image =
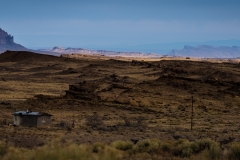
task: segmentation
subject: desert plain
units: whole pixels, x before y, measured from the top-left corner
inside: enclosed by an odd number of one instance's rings
[[[60,138],[62,143],[69,141],[76,144],[92,144],[98,142],[109,144],[114,141],[119,140],[131,141],[136,144],[139,140],[155,138],[164,141],[174,141],[180,139],[186,139],[190,141],[195,141],[201,139],[211,139],[224,146],[230,142],[240,142],[240,65],[239,60],[196,59],[188,58],[164,58],[148,59],[81,55],[72,57],[65,55],[58,57],[27,52],[18,52],[8,51],[0,55],[0,106],[1,110],[0,123],[0,141],[11,142],[14,146],[32,149],[41,146],[54,139]],[[7,123],[13,123],[13,112],[28,109],[34,111],[45,112],[53,115],[50,126],[33,128],[20,126],[10,127]]]

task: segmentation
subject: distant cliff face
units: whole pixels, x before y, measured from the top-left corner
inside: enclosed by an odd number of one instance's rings
[[[0,52],[2,52],[8,50],[12,50],[16,51],[21,50],[26,50],[26,48],[18,44],[14,43],[14,37],[9,34],[0,28]]]
[[[13,36],[9,35],[7,35],[9,34],[0,28],[0,44],[4,45],[5,44],[10,44],[14,43],[13,40]]]

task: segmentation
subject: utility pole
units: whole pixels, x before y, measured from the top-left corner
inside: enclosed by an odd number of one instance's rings
[[[192,98],[192,106],[191,119],[191,129],[192,131],[193,123],[193,95]]]

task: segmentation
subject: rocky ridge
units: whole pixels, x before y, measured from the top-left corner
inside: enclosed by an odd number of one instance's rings
[[[14,43],[14,37],[9,34],[0,28],[0,53],[5,51],[8,50],[14,50],[12,51],[21,50],[26,50],[26,48],[19,44]]]

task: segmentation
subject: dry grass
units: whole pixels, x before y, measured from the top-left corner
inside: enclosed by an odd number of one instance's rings
[[[102,143],[95,143],[91,145],[81,144],[82,145],[77,145],[73,143],[65,142],[67,143],[62,143],[61,139],[57,140],[56,139],[43,146],[35,148],[30,150],[21,148],[16,148],[3,142],[0,142],[0,158],[4,160],[23,159],[27,160],[34,159],[38,160],[45,159],[56,159],[60,160],[71,159],[81,159],[86,160],[90,159],[103,160],[117,160],[124,159],[128,160],[135,159],[168,159],[206,159],[212,160],[239,159],[239,143],[235,143],[229,144],[229,148],[220,149],[220,145],[216,142],[208,139],[206,139],[190,142],[188,140],[180,139],[176,141],[172,141],[164,142],[157,139],[147,139],[139,141],[136,145],[128,141],[114,141],[109,145]]]

